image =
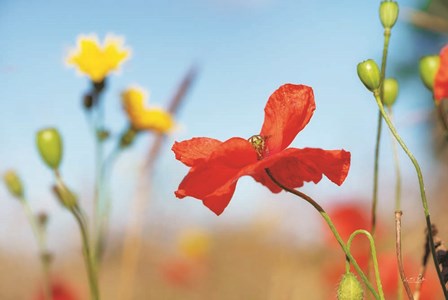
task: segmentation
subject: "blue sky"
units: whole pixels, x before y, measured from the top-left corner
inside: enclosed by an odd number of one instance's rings
[[[48,126],[56,126],[63,132],[66,148],[63,171],[68,182],[82,194],[90,194],[92,175],[89,171],[93,161],[93,147],[80,103],[81,94],[88,88],[88,81],[64,65],[64,58],[79,34],[97,33],[102,39],[107,32],[123,36],[134,55],[123,67],[121,74],[111,76],[105,100],[107,104],[107,120],[113,130],[119,130],[125,123],[118,96],[121,90],[134,83],[150,90],[150,104],[166,105],[182,76],[194,62],[200,66],[199,77],[178,118],[179,129],[170,138],[169,143],[195,136],[207,136],[224,139],[234,136],[248,137],[259,132],[263,119],[263,109],[269,95],[284,82],[300,83],[312,86],[315,93],[317,109],[310,123],[292,145],[299,147],[320,147],[326,149],[345,149],[352,152],[352,169],[343,188],[325,182],[319,186],[307,185],[304,191],[321,196],[326,206],[336,199],[370,197],[374,140],[377,110],[373,99],[358,80],[356,73],[356,63],[368,58],[380,59],[382,48],[382,28],[377,16],[379,1],[342,1],[262,0],[240,1],[235,0],[145,1],[4,1],[0,1],[0,129],[0,172],[10,168],[18,169],[27,183],[34,207],[60,212],[48,190],[52,176],[40,162],[34,147],[34,135],[37,129]],[[206,222],[225,222],[253,215],[255,210],[274,207],[265,190],[248,178],[241,180],[234,200],[219,221],[195,200],[176,201],[172,194],[187,169],[174,159],[167,145],[158,164],[154,181],[160,189],[155,193],[156,203],[176,216],[188,212],[197,219]],[[404,81],[396,109],[397,123],[410,147],[422,161],[424,172],[434,172],[435,167],[426,144],[429,128],[423,124],[408,121],[408,116],[425,115],[431,108],[429,94],[415,77]],[[397,65],[415,57],[416,52],[436,51],[443,44],[416,47],[419,41],[409,24],[401,20],[394,29],[390,47],[390,61],[388,74],[393,75]],[[124,154],[117,167],[119,174],[114,179],[114,193],[117,197],[115,207],[126,208],[131,192],[133,175],[148,145],[148,139],[142,138],[135,149]],[[385,189],[391,189],[392,175],[389,138],[385,135],[382,183]],[[9,223],[18,213],[18,208],[4,203],[5,209],[0,218]],[[407,184],[415,185],[416,179],[406,158],[402,155]],[[275,201],[275,207],[284,212],[297,204],[290,201]],[[418,1],[400,1],[401,7],[417,7]],[[8,197],[3,187],[0,191],[1,202],[7,202]],[[57,213],[55,218],[61,222],[67,215]],[[117,221],[124,221],[116,211]],[[296,213],[308,208],[300,206]]]

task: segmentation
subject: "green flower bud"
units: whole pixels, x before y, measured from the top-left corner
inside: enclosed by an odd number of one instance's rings
[[[36,136],[36,141],[37,147],[42,159],[47,165],[49,167],[55,170],[59,167],[62,158],[63,148],[62,139],[59,133],[56,129],[52,128],[48,128],[39,131]]]
[[[3,175],[4,182],[9,191],[14,197],[18,198],[22,198],[24,194],[23,187],[22,183],[20,178],[15,171],[11,170],[9,170]]]
[[[133,143],[138,132],[135,129],[131,128],[130,128],[121,136],[120,141],[120,147],[123,149],[129,147]]]
[[[394,104],[397,98],[399,90],[399,86],[397,80],[393,78],[386,78],[383,83],[383,104],[390,107]]]
[[[437,55],[434,55],[430,56],[426,56],[422,58],[421,58],[419,66],[420,72],[420,76],[425,86],[431,91],[433,90],[435,78],[440,66],[440,57]]]
[[[77,196],[67,187],[63,184],[63,183],[59,182],[57,184],[53,186],[53,191],[62,205],[68,209],[71,210],[77,207]]]
[[[379,88],[380,84],[380,71],[375,61],[371,59],[369,59],[358,64],[357,68],[357,72],[359,77],[362,82],[366,87],[368,89],[372,92],[373,92]]]
[[[363,289],[361,285],[354,274],[350,272],[349,272],[345,274],[344,275],[339,285],[337,293],[337,299],[340,300],[360,300],[364,299],[363,294]]]
[[[379,13],[381,22],[384,28],[389,30],[393,27],[397,20],[398,19],[399,9],[397,2],[393,1],[382,1],[380,5],[380,8]]]

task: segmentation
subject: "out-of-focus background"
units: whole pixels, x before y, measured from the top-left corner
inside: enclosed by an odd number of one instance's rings
[[[142,1],[113,2],[109,1],[18,1],[0,0],[0,172],[15,168],[24,180],[29,200],[34,211],[46,211],[50,216],[48,231],[49,246],[54,255],[53,275],[76,292],[79,299],[87,299],[87,285],[76,224],[68,213],[58,204],[50,190],[53,175],[42,165],[35,148],[35,131],[46,126],[56,126],[64,135],[65,151],[62,171],[66,180],[81,197],[81,204],[89,211],[93,194],[94,166],[93,143],[80,101],[90,82],[67,67],[64,60],[79,34],[97,33],[101,39],[109,32],[125,37],[125,44],[132,49],[132,58],[122,66],[120,74],[109,77],[105,96],[107,124],[112,131],[119,131],[126,123],[119,96],[126,87],[136,84],[150,90],[149,104],[166,107],[188,69],[196,65],[197,75],[176,118],[176,130],[167,139],[147,181],[143,226],[137,276],[133,288],[133,299],[334,299],[338,277],[344,270],[342,252],[334,245],[319,216],[308,204],[285,193],[274,195],[250,178],[240,179],[234,198],[222,216],[217,217],[195,199],[176,200],[173,192],[187,171],[170,150],[172,142],[202,135],[223,140],[235,136],[248,137],[259,132],[263,119],[263,109],[269,95],[283,83],[300,83],[314,87],[317,109],[309,125],[298,136],[291,146],[349,150],[352,155],[351,171],[341,188],[324,179],[319,185],[307,184],[302,190],[311,195],[325,208],[334,213],[361,207],[352,214],[341,213],[342,227],[348,219],[351,226],[368,226],[373,170],[373,158],[377,111],[375,101],[358,80],[356,64],[370,57],[380,62],[383,42],[383,29],[378,18],[379,1],[226,0]],[[447,149],[434,113],[431,95],[419,81],[418,60],[422,55],[437,54],[447,41],[448,25],[448,5],[446,0],[420,1],[400,1],[400,18],[392,33],[387,75],[396,77],[400,84],[400,95],[394,109],[396,125],[422,166],[434,219],[443,237],[448,237],[448,227],[444,213],[446,209]],[[34,299],[39,287],[40,276],[36,242],[21,208],[2,185],[0,189],[0,299]],[[100,282],[105,299],[118,299],[116,290],[120,283],[121,250],[127,226],[133,218],[131,206],[136,197],[141,166],[147,157],[153,137],[146,133],[119,158],[112,177],[113,203],[110,238]],[[404,252],[409,261],[410,282],[416,275],[423,250],[424,224],[416,174],[404,153],[399,153],[403,174],[403,208]],[[380,252],[386,256],[393,252],[393,219],[394,175],[390,137],[385,129],[381,151],[380,176]],[[439,294],[432,293],[427,299],[440,299]],[[359,214],[359,224],[354,221],[353,214]]]

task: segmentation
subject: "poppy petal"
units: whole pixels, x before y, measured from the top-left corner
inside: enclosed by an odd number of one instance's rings
[[[295,188],[303,186],[304,182],[311,182],[318,183],[324,175],[335,184],[341,185],[348,174],[350,163],[350,153],[343,150],[326,150],[315,148],[306,148],[302,149],[290,148],[264,159],[254,166],[252,166],[252,170],[245,168],[246,175],[251,175],[256,180],[266,186],[273,192],[281,191],[272,187],[273,182],[267,180],[264,176],[266,168],[269,168],[273,177],[282,184],[289,188]]]
[[[216,147],[222,144],[222,142],[212,138],[201,137],[197,138],[194,138],[180,142],[175,142],[171,150],[175,153],[176,159],[180,161],[186,165],[190,167],[205,159],[209,157],[209,156]]]
[[[265,108],[265,118],[260,135],[266,139],[266,152],[270,155],[277,153],[289,146],[295,137],[307,124],[311,118],[315,109],[314,97],[312,88],[304,85],[285,84],[280,87],[270,96]]]
[[[443,99],[448,98],[448,45],[441,50],[440,55],[440,66],[435,78],[434,85],[434,96],[437,101],[441,101]]]
[[[182,198],[189,196],[202,200],[206,206],[218,215],[222,213],[230,201],[235,189],[237,180],[242,175],[238,175],[244,167],[257,162],[257,154],[253,147],[247,140],[240,138],[231,138],[215,148],[207,159],[202,163],[194,165],[180,184],[178,189],[175,193],[178,198]]]

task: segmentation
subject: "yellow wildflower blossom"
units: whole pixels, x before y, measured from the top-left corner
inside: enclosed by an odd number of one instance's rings
[[[124,41],[121,37],[110,35],[106,36],[103,45],[100,44],[96,35],[84,36],[86,35],[80,35],[77,40],[77,48],[72,50],[69,54],[67,59],[67,63],[73,66],[86,75],[94,82],[98,83],[103,81],[111,72],[118,70],[122,62],[130,57],[130,50],[123,46]]]
[[[202,259],[206,257],[209,253],[211,245],[211,238],[209,233],[205,231],[197,229],[190,229],[182,232],[179,237],[178,242],[178,247],[181,253],[185,256],[191,259]]]
[[[126,113],[133,128],[139,130],[153,130],[162,133],[167,133],[174,127],[174,122],[171,114],[160,108],[149,108],[145,107],[145,100],[147,97],[146,91],[137,87],[127,88],[121,95],[123,106]]]

